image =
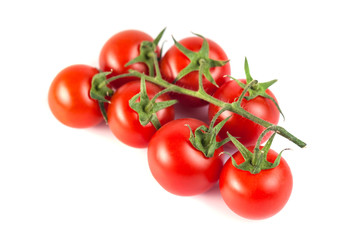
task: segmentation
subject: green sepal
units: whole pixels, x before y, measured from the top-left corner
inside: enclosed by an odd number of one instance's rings
[[[155,46],[156,47],[159,43],[166,29],[165,27],[157,36],[154,40],[153,43]]]
[[[129,105],[133,110],[137,112],[139,116],[139,120],[141,124],[143,126],[150,122],[151,120],[152,115],[150,113],[150,116],[144,112],[144,108],[143,104],[144,100],[141,98],[141,94],[140,93],[135,95],[129,100]],[[140,101],[138,102],[136,102],[139,97],[140,97]]]
[[[247,83],[251,82],[253,79],[251,76],[249,68],[249,66],[246,56],[245,59],[244,68],[246,77]]]
[[[267,160],[267,154],[269,151],[272,143],[275,136],[275,132],[269,139],[261,150],[260,149],[257,145],[255,148],[254,151],[254,156],[253,163],[258,166],[258,168],[253,170],[256,174],[258,170],[259,171],[269,169],[276,167],[279,163],[272,163],[268,161]]]
[[[175,40],[173,36],[174,43],[177,48],[191,61],[184,69],[182,69],[176,77],[173,83],[175,83],[182,78],[191,72],[195,71],[199,71],[201,64],[203,64],[202,68],[203,72],[202,73],[208,81],[209,81],[214,85],[218,87],[217,83],[216,83],[211,74],[210,69],[216,67],[224,66],[229,60],[223,60],[225,61],[218,60],[214,60],[209,58],[209,46],[208,42],[202,35],[198,34],[193,34],[203,39],[202,48],[197,52],[192,51],[188,49]]]
[[[157,59],[156,50],[157,46],[164,33],[166,29],[165,27],[158,35],[155,39],[154,41],[143,41],[140,45],[140,51],[139,55],[125,64],[125,67],[135,63],[145,63],[147,66],[149,70],[149,74],[150,76],[154,76],[154,69],[155,61],[154,57],[156,57]]]
[[[177,100],[167,100],[169,101],[157,102],[156,101],[156,105],[155,103],[152,109],[153,112],[155,113],[161,110],[171,106],[177,103]]]
[[[212,134],[208,132],[208,128],[202,125],[195,130],[195,134],[193,134],[191,129],[189,125],[186,125],[189,127],[190,133],[190,137],[189,139],[193,146],[200,151],[207,157],[212,157],[215,151],[217,146],[216,141],[216,135]]]
[[[110,103],[110,101],[105,97],[110,97],[115,93],[112,89],[107,86],[108,82],[107,75],[111,74],[113,72],[101,72],[93,76],[91,86],[90,93],[90,97],[98,102],[99,108],[106,124],[108,123],[108,119],[104,103]]]
[[[216,141],[216,137],[221,129],[224,125],[226,122],[231,116],[229,116],[229,117],[223,120],[218,124],[214,127],[211,127],[207,128],[207,127],[203,125],[195,129],[194,133],[193,134],[192,130],[189,125],[187,125],[190,131],[190,136],[189,140],[195,148],[203,153],[208,158],[213,156],[215,152],[215,150],[219,148],[225,144],[231,139],[227,138],[219,142]]]
[[[220,131],[221,129],[230,118],[232,116],[229,116],[223,120],[214,127],[215,134],[217,135]]]
[[[171,106],[177,103],[177,100],[173,100],[158,102],[154,102],[160,95],[164,93],[169,90],[164,90],[155,95],[151,100],[146,91],[146,86],[145,77],[141,77],[141,83],[140,92],[132,97],[129,101],[129,105],[132,109],[138,113],[140,125],[144,126],[151,122],[157,130],[158,130],[161,126],[156,114],[159,111],[163,109]],[[140,99],[137,103],[137,101],[140,97]]]
[[[248,90],[249,95],[245,97],[246,100],[250,100],[255,98],[258,96],[262,96],[262,97],[270,99],[276,106],[278,110],[285,120],[285,117],[279,105],[275,100],[275,99],[266,93],[266,90],[272,85],[278,81],[275,79],[270,81],[255,84],[250,88]],[[246,57],[245,58],[245,62],[244,67],[246,78],[247,85],[248,84],[250,84],[253,80],[253,79],[250,73],[248,61]],[[244,84],[239,82],[240,86],[244,88]]]
[[[203,139],[204,139],[206,134],[205,133],[208,129],[203,125],[199,127],[195,130],[195,135],[192,131],[191,127],[188,124],[184,125],[188,127],[190,132],[190,136],[189,140],[195,148],[204,153],[205,157],[207,154],[207,150],[204,145],[206,145],[207,144],[203,144]]]
[[[286,148],[281,151],[280,152],[274,162],[275,163],[269,163],[272,165],[268,168],[263,167],[265,168],[263,169],[271,169],[277,167],[280,163],[282,153],[287,150],[290,150],[290,148]]]
[[[251,162],[253,158],[253,153],[249,150],[234,137],[228,132],[226,133],[231,141],[239,151],[243,157],[246,163],[247,162]]]
[[[114,92],[112,89],[107,86],[107,80],[106,76],[112,73],[113,72],[101,72],[93,76],[92,81],[92,83],[90,91],[90,97],[100,102],[105,102],[110,103],[110,101],[105,97],[111,97]]]
[[[148,53],[153,51],[154,50],[153,45],[153,43],[149,41],[143,41],[140,45],[140,52],[139,56],[136,57],[125,64],[125,68],[126,67],[132,64],[140,62],[146,63],[149,67],[150,58],[147,55]]]
[[[276,134],[275,132],[269,139],[266,143],[264,147],[260,150],[263,154],[262,154],[264,159],[261,162],[260,168],[263,170],[271,169],[276,167],[279,165],[282,153],[286,150],[290,150],[287,148],[282,150],[278,155],[274,162],[272,163],[268,161],[267,162],[266,156],[269,151],[274,138]]]
[[[284,151],[289,149],[285,149],[280,152],[274,162],[273,164],[267,160],[267,155],[270,149],[272,143],[276,133],[273,134],[265,145],[260,151],[258,144],[255,148],[253,153],[249,150],[234,137],[229,133],[227,133],[230,139],[239,151],[244,158],[244,162],[240,164],[237,164],[234,158],[231,155],[232,163],[237,169],[247,171],[253,174],[257,174],[263,170],[266,170],[274,168],[278,166],[280,162],[281,156]]]
[[[229,156],[231,157],[233,166],[234,166],[238,169],[245,171],[247,171],[251,172],[251,168],[252,169],[254,168],[249,161],[246,161],[240,164],[237,164],[235,158],[234,160],[233,156]]]

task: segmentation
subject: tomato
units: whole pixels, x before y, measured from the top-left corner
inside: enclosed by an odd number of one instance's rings
[[[61,122],[69,127],[80,128],[84,128],[91,127],[100,123],[103,118],[97,101],[96,101],[90,97],[90,93],[92,77],[99,72],[96,68],[85,65],[72,65],[59,72],[51,84],[48,94],[48,104],[54,116]]]
[[[218,181],[223,164],[221,158],[217,155],[224,150],[218,148],[215,152],[214,156],[209,158],[205,157],[203,153],[194,148],[189,140],[190,134],[190,129],[185,125],[188,124],[193,131],[201,125],[206,125],[201,120],[187,118],[185,119],[178,119],[168,123],[158,130],[149,143],[148,152],[148,162],[152,174],[158,183],[167,191],[176,195],[185,196],[197,195],[208,190]]]
[[[160,62],[160,68],[163,78],[169,82],[172,83],[183,68],[184,69],[190,62],[189,58],[184,55],[174,44],[165,54]],[[199,79],[198,75],[198,71],[193,71],[177,81],[176,85],[193,90],[198,90],[199,85],[198,84]],[[210,72],[218,86],[221,86],[228,78],[224,75],[230,75],[230,66],[228,62],[225,66],[211,68]],[[223,49],[218,44],[208,38],[209,48],[209,58],[216,60],[228,60],[227,56]],[[173,93],[174,98],[178,99],[181,104],[190,107],[197,107],[206,105],[207,102],[190,96]],[[200,50],[203,42],[202,37],[189,37],[179,41],[179,43],[188,49],[195,52]],[[214,85],[203,76],[203,83],[205,91],[212,96],[213,92],[218,88]]]
[[[110,71],[114,71],[107,77],[110,77],[121,74],[127,73],[129,69],[135,70],[143,73],[148,74],[148,69],[145,63],[135,63],[125,67],[128,62],[138,56],[140,52],[140,44],[144,41],[153,41],[153,38],[147,34],[141,31],[135,30],[126,30],[118,33],[114,35],[106,42],[102,48],[100,53],[99,60],[100,69],[105,72]],[[129,81],[137,79],[136,77],[125,77],[111,82],[111,86],[115,88],[119,87],[123,84]]]
[[[219,134],[220,138],[226,138],[228,132],[239,140],[243,145],[248,146],[255,145],[258,138],[265,128],[258,124],[237,114],[235,114],[229,111],[224,111],[218,118],[216,122],[217,123],[232,115],[232,116],[226,123],[221,130]],[[245,110],[260,118],[274,124],[278,124],[280,113],[275,104],[272,100],[258,95],[257,97],[248,101],[244,98],[241,105]],[[241,94],[243,90],[236,81],[229,81],[224,84],[214,93],[213,97],[214,97],[225,102],[234,102]],[[220,109],[217,105],[209,104],[208,117],[210,121]],[[272,97],[276,101],[274,94],[267,88],[266,93]],[[271,136],[271,131],[261,140],[264,142]],[[246,80],[240,80],[245,84]],[[245,96],[249,96],[247,92]]]
[[[279,212],[286,204],[292,192],[293,180],[290,168],[284,159],[282,157],[278,166],[272,169],[264,170],[257,174],[252,174],[248,171],[240,170],[234,167],[231,160],[228,160],[225,164],[221,173],[219,184],[221,195],[226,204],[232,211],[241,216],[248,219],[262,219],[270,217]],[[272,163],[273,163],[278,155],[276,152],[270,149],[267,155],[267,160]],[[233,156],[237,164],[243,163],[244,159],[240,152],[236,152]],[[253,152],[254,147],[247,148],[252,152]]]
[[[151,138],[156,133],[156,129],[151,122],[144,126],[140,124],[138,113],[129,106],[129,100],[134,96],[140,92],[140,81],[136,80],[127,83],[120,87],[111,98],[111,102],[108,107],[107,113],[108,119],[108,124],[113,134],[122,142],[130,146],[138,148],[146,148]],[[157,112],[157,116],[161,125],[162,125],[174,119],[174,108],[171,106]],[[156,85],[146,81],[146,87],[147,93],[150,99],[156,95],[162,89]],[[156,102],[170,100],[170,97],[166,93],[157,98]]]

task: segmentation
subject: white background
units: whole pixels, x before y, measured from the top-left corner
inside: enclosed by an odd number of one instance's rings
[[[136,1],[1,1],[0,6],[0,59],[1,79],[0,104],[1,108],[0,129],[0,240],[17,239],[250,239],[309,239],[333,237],[337,239],[359,239],[358,222],[360,211],[359,204],[360,162],[358,140],[359,132],[359,99],[358,95],[360,62],[359,9],[353,1],[228,1]],[[60,70],[72,64],[80,63],[98,66],[98,55],[104,42],[117,32],[128,29],[140,29],[154,37],[167,26],[165,50],[172,45],[171,34],[179,40],[196,32],[214,40],[223,47],[231,61],[232,75],[239,78],[244,77],[243,66],[244,56],[248,58],[253,77],[261,81],[280,79],[272,88],[287,119],[278,123],[309,144],[305,150],[280,137],[275,138],[274,149],[293,148],[283,154],[292,169],[294,180],[293,192],[288,203],[280,213],[270,219],[259,221],[245,220],[231,212],[223,202],[217,188],[196,197],[180,197],[172,195],[163,190],[152,177],[147,165],[146,149],[134,149],[119,143],[105,125],[82,130],[68,128],[62,125],[52,116],[47,104],[47,92],[52,80]]]

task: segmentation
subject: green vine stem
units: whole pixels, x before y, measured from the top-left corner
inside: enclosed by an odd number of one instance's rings
[[[199,90],[197,91],[187,89],[168,82],[162,78],[158,74],[156,77],[152,77],[134,70],[129,70],[129,74],[133,76],[140,77],[138,78],[144,77],[146,81],[148,81],[167,89],[170,88],[172,92],[174,92],[191,96],[198,98],[220,107],[225,108],[230,111],[240,115],[266,128],[268,128],[274,125],[250,113],[245,110],[236,102],[230,103],[224,102],[220,100],[215,98],[204,91]],[[306,143],[302,141],[289,132],[284,128],[280,126],[276,126],[276,133],[286,138],[291,141],[298,146],[302,148],[306,147]],[[119,75],[118,78],[124,77]],[[113,77],[113,81],[117,78]]]

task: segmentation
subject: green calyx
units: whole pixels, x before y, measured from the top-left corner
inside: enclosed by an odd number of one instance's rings
[[[92,78],[92,83],[90,91],[90,97],[95,100],[97,100],[102,114],[105,121],[107,124],[107,116],[105,108],[104,103],[110,103],[110,101],[105,97],[110,97],[113,95],[114,91],[106,85],[110,82],[106,79],[107,75],[111,74],[111,72],[101,72],[97,74]]]
[[[248,90],[249,95],[245,97],[246,100],[250,100],[255,98],[258,96],[262,96],[262,97],[270,99],[276,106],[278,110],[283,117],[285,119],[284,115],[281,110],[280,107],[273,97],[266,93],[266,90],[272,85],[278,81],[276,80],[277,79],[266,82],[262,82],[264,83],[257,82],[251,86]],[[246,57],[245,56],[245,61],[244,68],[246,76],[246,83],[247,85],[255,81],[250,74],[249,65]],[[235,79],[242,88],[246,87],[247,86],[236,79]]]
[[[267,160],[267,156],[276,133],[273,134],[261,150],[260,147],[261,139],[265,136],[267,132],[272,131],[277,131],[277,126],[271,126],[263,131],[258,140],[253,153],[249,150],[234,137],[229,133],[227,133],[229,138],[239,151],[243,157],[245,161],[241,164],[237,164],[234,158],[231,155],[232,163],[236,168],[241,170],[248,171],[253,174],[259,173],[263,170],[271,169],[276,167],[279,165],[282,153],[287,149],[282,150],[278,155],[274,162],[272,163]]]
[[[141,62],[146,64],[149,70],[149,74],[150,76],[154,76],[155,74],[154,70],[154,66],[158,59],[158,57],[156,53],[156,48],[166,29],[165,27],[158,35],[153,42],[147,41],[143,41],[140,46],[140,55],[128,62],[125,66],[128,66],[132,64]],[[161,47],[160,56],[161,56],[162,49]]]
[[[106,85],[108,84],[107,75],[111,74],[113,72],[101,72],[97,74],[92,78],[92,83],[90,91],[90,97],[101,102],[109,102],[107,103],[111,102],[105,98],[107,97],[110,97],[113,93],[114,91]]]
[[[141,83],[140,92],[132,97],[129,101],[129,105],[132,109],[138,113],[139,117],[140,124],[144,126],[151,122],[156,129],[160,129],[161,125],[157,117],[156,112],[157,112],[163,109],[172,106],[178,102],[175,100],[164,101],[160,102],[156,102],[156,99],[161,95],[171,90],[170,89],[166,89],[157,93],[151,100],[148,96],[146,90],[146,86],[145,77],[141,77]],[[139,102],[137,100],[140,98]]]
[[[215,126],[215,121],[221,113],[227,110],[227,108],[224,108],[218,112],[213,118],[211,122],[209,127],[207,127],[203,125],[197,128],[193,133],[189,125],[186,125],[189,127],[190,131],[190,137],[189,139],[193,146],[204,154],[204,156],[208,157],[212,157],[214,154],[216,149],[220,148],[222,146],[227,143],[231,139],[227,138],[219,142],[216,141],[216,137],[220,131],[221,129],[231,116],[230,116],[223,120]]]
[[[106,123],[107,123],[108,120],[106,110],[104,104],[106,103],[110,103],[110,101],[106,98],[110,98],[114,93],[114,90],[108,87],[108,84],[113,81],[122,78],[130,76],[132,76],[131,73],[123,74],[115,76],[112,77],[107,79],[107,76],[113,72],[101,72],[99,73],[94,75],[92,79],[92,82],[90,92],[90,97],[98,102],[102,115]]]
[[[191,72],[200,70],[200,67],[202,67],[202,73],[208,81],[209,81],[214,85],[218,87],[209,70],[214,67],[220,67],[225,65],[229,60],[222,61],[210,59],[209,56],[209,45],[207,40],[201,35],[195,34],[197,36],[203,39],[202,48],[197,52],[192,51],[188,49],[182,45],[173,38],[175,45],[188,59],[189,57],[190,63],[185,68],[180,71],[173,83],[175,83],[182,78]]]

